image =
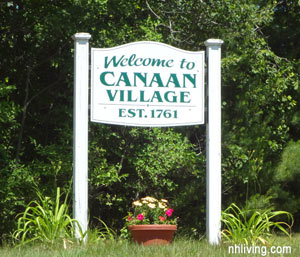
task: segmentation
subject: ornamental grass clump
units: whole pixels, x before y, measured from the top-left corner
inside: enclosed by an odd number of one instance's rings
[[[61,197],[60,188],[57,188],[56,200],[54,201],[49,197],[45,197],[39,192],[37,192],[39,200],[31,201],[27,206],[24,212],[20,213],[18,216],[18,225],[17,230],[13,232],[13,237],[16,243],[20,245],[35,241],[53,244],[58,241],[64,242],[62,241],[76,238],[75,237],[75,226],[78,226],[80,235],[82,240],[84,236],[78,221],[70,217],[68,213],[67,196],[63,202],[61,202]]]
[[[241,210],[238,206],[233,203],[226,210],[222,212],[222,220],[224,227],[221,233],[224,241],[237,244],[255,245],[259,243],[265,245],[269,245],[269,239],[271,236],[275,228],[289,237],[291,233],[291,228],[293,224],[293,216],[289,213],[285,211],[274,211],[270,208],[263,210],[259,210],[251,212]],[[279,216],[285,216],[289,222],[285,221],[279,221]]]
[[[168,206],[168,200],[164,199],[158,200],[155,198],[148,196],[135,201],[132,204],[132,208],[134,208],[134,211],[129,213],[127,217],[127,225],[152,224],[168,224],[177,225],[177,217],[173,218],[173,209]]]

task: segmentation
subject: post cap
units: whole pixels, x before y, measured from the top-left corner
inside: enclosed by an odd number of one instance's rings
[[[91,37],[92,36],[88,33],[80,32],[82,33],[77,33],[72,36],[73,40],[89,40]]]
[[[221,46],[224,42],[223,40],[219,39],[209,39],[204,42],[205,46]]]

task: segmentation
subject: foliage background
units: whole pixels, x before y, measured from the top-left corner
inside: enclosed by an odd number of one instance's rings
[[[224,208],[231,203],[254,205],[262,202],[265,197],[272,196],[271,203],[281,209],[292,211],[295,216],[296,226],[300,213],[299,200],[300,190],[298,186],[300,165],[297,159],[300,117],[299,106],[299,9],[299,1],[219,0],[196,1],[166,0],[75,0],[57,1],[17,0],[0,2],[0,54],[0,219],[0,233],[4,239],[16,226],[15,215],[24,210],[27,203],[35,198],[34,187],[38,187],[43,193],[55,196],[57,186],[68,192],[72,176],[73,48],[71,36],[77,32],[89,32],[92,36],[90,42],[91,46],[108,47],[140,40],[152,40],[166,43],[188,50],[204,49],[203,42],[209,38],[221,38],[224,42],[222,49],[222,188]],[[91,225],[97,224],[97,216],[116,229],[121,227],[131,201],[146,195],[167,198],[172,202],[186,234],[197,235],[205,231],[205,126],[155,129],[132,128],[94,124],[89,124],[89,200]]]

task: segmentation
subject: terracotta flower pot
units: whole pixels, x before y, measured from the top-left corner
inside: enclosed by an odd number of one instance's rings
[[[173,239],[174,233],[177,229],[176,225],[154,224],[151,224],[147,225],[132,225],[128,227],[131,232],[132,237],[134,242],[145,245],[163,245],[172,243]]]

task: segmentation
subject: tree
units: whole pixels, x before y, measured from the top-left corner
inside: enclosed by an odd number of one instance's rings
[[[11,131],[11,152],[7,159],[11,164],[10,169],[6,166],[1,169],[1,184],[8,183],[1,195],[2,205],[7,212],[2,212],[1,217],[6,226],[1,228],[1,233],[8,233],[16,225],[12,222],[15,216],[30,200],[34,199],[34,187],[39,187],[42,192],[55,195],[56,185],[68,190],[72,175],[72,133],[73,59],[72,54],[73,42],[70,36],[79,31],[86,31],[92,34],[91,45],[104,47],[108,47],[136,40],[161,40],[161,35],[155,31],[155,23],[144,1],[67,1],[61,2],[29,1],[11,1],[2,6],[0,13],[2,22],[0,50],[3,56],[0,68],[0,74],[5,77],[8,84],[16,85],[15,89],[3,103],[18,106],[19,111],[14,113],[15,127]],[[165,154],[167,150],[175,156],[166,157],[161,160],[164,170],[162,177],[167,188],[165,192],[171,191],[181,183],[176,176],[171,176],[174,168],[178,174],[183,170],[187,177],[197,177],[197,172],[193,168],[195,164],[193,148],[185,138],[171,130],[141,130],[117,128],[113,126],[101,126],[91,125],[90,138],[90,187],[91,201],[97,202],[98,206],[91,208],[91,212],[99,217],[113,202],[116,207],[110,220],[113,224],[120,215],[126,216],[125,207],[130,205],[129,193],[133,193],[131,198],[138,192],[147,194],[163,187],[157,182],[152,188],[146,184],[156,179],[157,171],[151,166],[144,170],[137,160],[155,160],[155,155],[151,157],[150,149],[154,149],[145,143],[150,141],[157,147],[158,142],[169,143],[185,156],[191,158],[190,163],[182,158],[175,158],[179,154],[165,147],[160,151]],[[127,142],[137,142],[138,148]],[[144,179],[137,177],[137,170]],[[129,153],[133,156],[128,160]],[[97,213],[100,207],[101,213]]]
[[[292,62],[274,54],[267,43],[264,29],[272,25],[274,14],[278,8],[275,2],[257,1],[228,1],[169,1],[165,3],[157,4],[153,1],[148,1],[152,13],[161,22],[157,28],[164,36],[165,40],[185,49],[198,50],[205,40],[209,38],[220,38],[225,41],[222,47],[223,57],[222,64],[223,126],[223,181],[224,199],[230,202],[235,201],[244,201],[256,193],[265,194],[272,183],[272,177],[280,155],[290,137],[289,132],[297,98],[295,97],[299,84],[294,66]]]
[[[267,36],[267,40],[270,46],[275,53],[279,56],[287,58],[291,60],[300,60],[300,46],[298,38],[299,38],[300,30],[299,28],[300,22],[299,14],[300,10],[300,5],[299,1],[291,1],[283,0],[278,2],[275,8],[272,22],[266,26],[263,30]]]

